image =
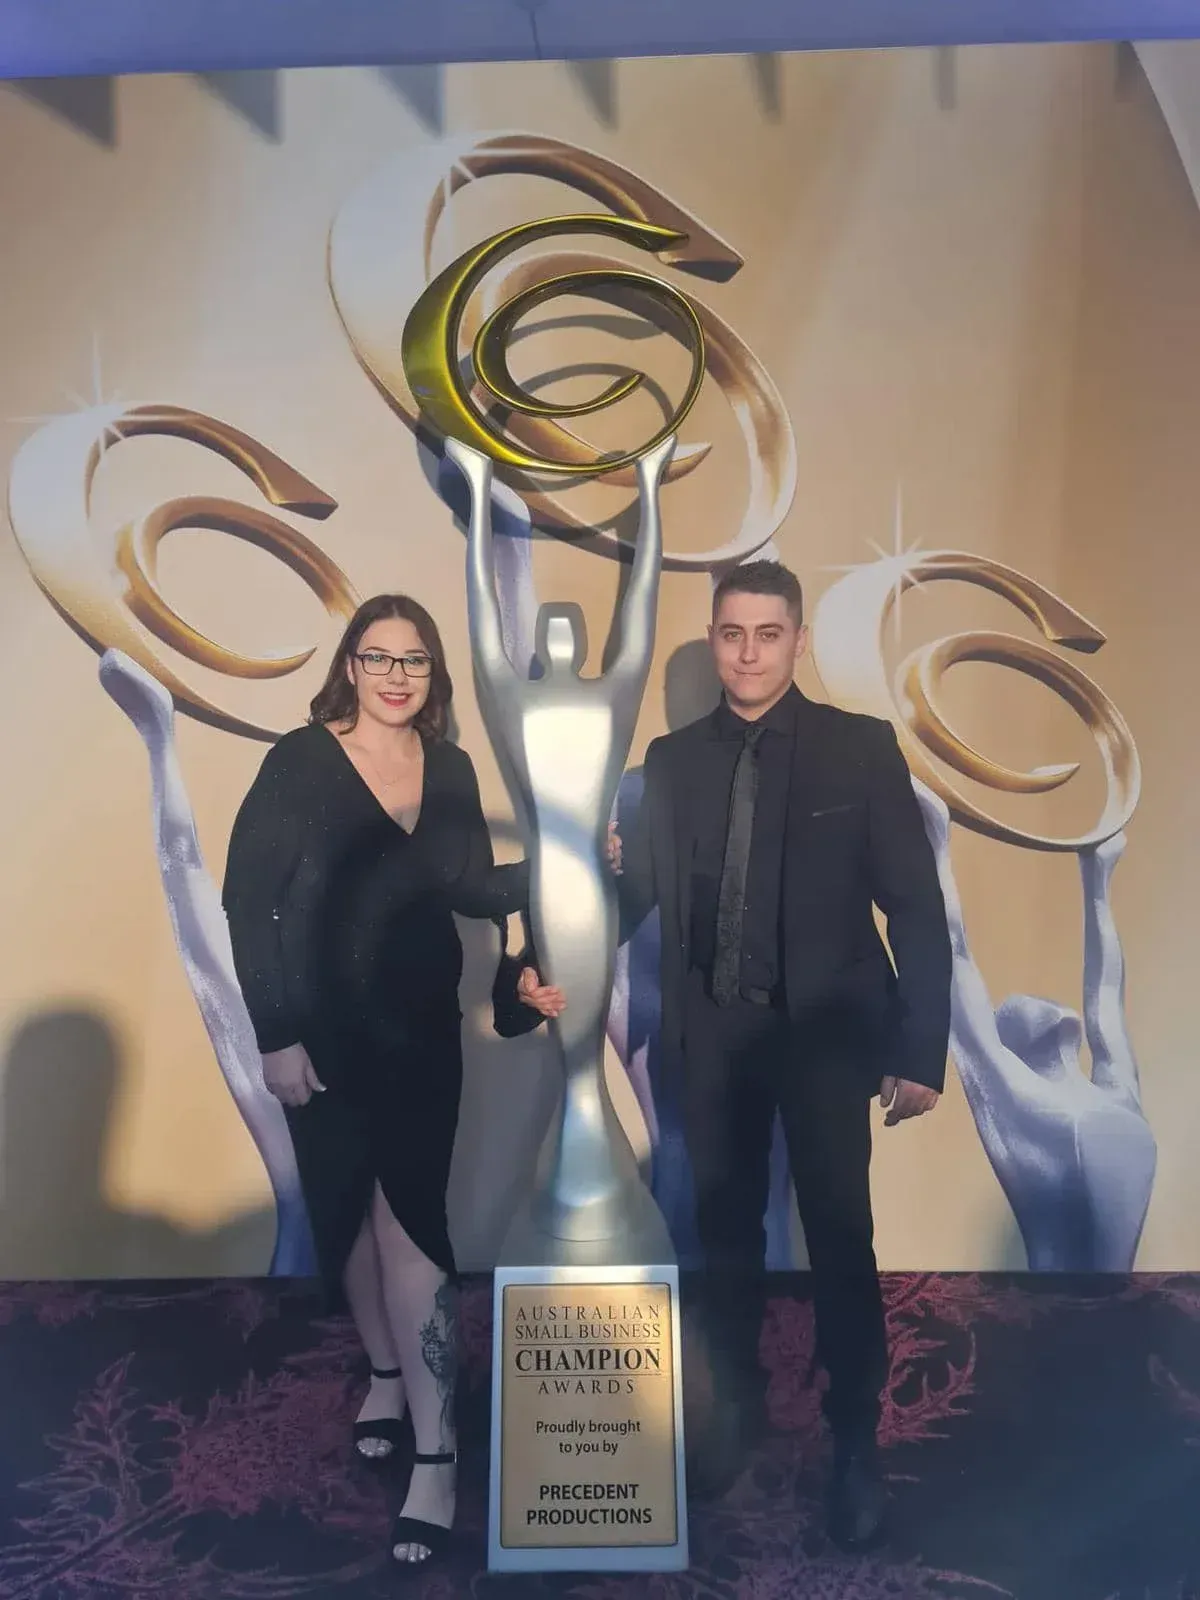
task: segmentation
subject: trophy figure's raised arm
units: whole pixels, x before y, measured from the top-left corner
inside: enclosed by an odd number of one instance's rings
[[[546,979],[566,991],[569,1008],[551,1027],[563,1056],[563,1105],[552,1162],[532,1204],[537,1226],[561,1240],[594,1241],[623,1237],[643,1216],[647,1198],[634,1155],[607,1093],[604,1068],[605,1023],[614,974],[617,920],[614,888],[606,857],[607,826],[631,744],[653,654],[662,544],[659,487],[676,445],[670,436],[636,462],[642,514],[629,577],[619,608],[617,649],[608,670],[593,679],[580,677],[588,647],[583,613],[574,604],[546,603],[538,613],[536,653],[542,676],[532,679],[516,671],[505,652],[492,556],[491,503],[492,463],[486,456],[452,439],[445,452],[464,474],[471,492],[467,564],[467,593],[478,695],[490,736],[506,765],[528,823],[533,937]]]

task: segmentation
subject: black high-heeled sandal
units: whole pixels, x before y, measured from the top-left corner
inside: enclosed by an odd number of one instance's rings
[[[404,1441],[410,1424],[406,1405],[405,1413],[399,1418],[382,1417],[354,1423],[353,1438],[355,1452],[359,1459],[371,1465],[380,1465],[390,1460],[397,1449]],[[372,1378],[391,1379],[402,1377],[402,1368],[380,1370],[371,1366]],[[361,1446],[367,1440],[374,1440],[387,1445],[387,1449],[373,1452],[364,1451]]]
[[[443,1560],[453,1546],[453,1528],[402,1515],[395,1518],[389,1548],[395,1567],[421,1572],[427,1570],[433,1562]],[[453,1465],[457,1463],[457,1451],[439,1454],[416,1453],[413,1458],[413,1465]],[[420,1561],[396,1558],[395,1550],[400,1545],[420,1545],[429,1552]]]

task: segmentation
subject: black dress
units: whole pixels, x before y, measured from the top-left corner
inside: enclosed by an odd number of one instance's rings
[[[463,956],[452,913],[491,918],[524,908],[528,895],[528,863],[496,867],[471,758],[448,741],[427,740],[420,817],[410,834],[385,811],[330,730],[312,724],[284,736],[270,751],[232,826],[223,896],[239,981],[263,1054],[302,1043],[325,1090],[300,1108],[285,1107],[314,1238],[318,1265],[331,1307],[342,1304],[342,1274],[377,1180],[394,1215],[425,1255],[451,1275],[456,1271],[446,1218],[446,1192],[462,1087],[460,984]]]

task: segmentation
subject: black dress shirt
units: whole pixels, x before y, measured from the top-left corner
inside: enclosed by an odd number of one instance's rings
[[[798,691],[794,686],[760,720],[764,730],[757,752],[758,785],[747,877],[740,974],[742,992],[760,996],[776,992],[781,987],[783,968],[780,893]],[[727,832],[734,771],[748,724],[722,701],[710,719],[712,778],[694,798],[695,829],[691,884],[691,958],[694,966],[710,977],[715,955],[717,909]]]

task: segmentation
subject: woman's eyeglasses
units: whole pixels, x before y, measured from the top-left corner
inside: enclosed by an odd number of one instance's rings
[[[412,653],[397,657],[380,651],[369,650],[355,655],[365,673],[378,676],[388,676],[396,666],[400,666],[408,678],[421,678],[430,676],[433,663],[432,657],[423,653]]]

